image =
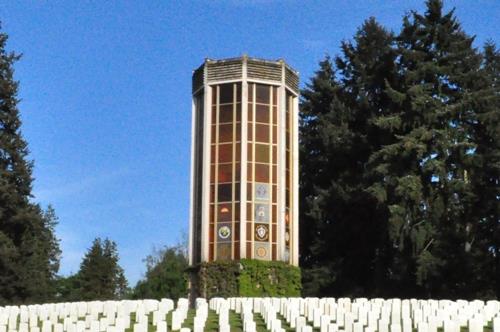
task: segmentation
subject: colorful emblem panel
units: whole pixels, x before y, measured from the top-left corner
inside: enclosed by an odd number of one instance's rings
[[[230,260],[231,258],[231,243],[218,243],[217,246],[217,259],[222,260]]]
[[[267,204],[255,204],[255,220],[256,222],[265,223],[269,223],[270,219],[269,214],[269,205]]]
[[[232,233],[231,224],[229,223],[219,223],[217,229],[217,236],[218,242],[231,242],[232,237]]]
[[[262,243],[256,242],[254,247],[255,253],[254,251],[254,256],[256,259],[263,260],[270,260],[271,255],[270,254],[270,248],[269,243]]]
[[[270,196],[269,193],[269,184],[265,183],[255,183],[255,199],[257,200],[268,201]]]
[[[269,237],[269,226],[265,224],[256,224],[255,227],[255,240],[258,241],[268,241]]]

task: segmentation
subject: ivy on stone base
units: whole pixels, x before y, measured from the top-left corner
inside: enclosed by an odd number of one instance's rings
[[[219,261],[207,263],[202,263],[198,267],[191,269],[193,274],[192,283],[192,287],[198,295],[208,298],[217,297],[263,297],[267,296],[286,297],[293,297],[301,295],[301,275],[300,268],[288,264],[283,262],[243,259],[239,261]]]
[[[238,287],[239,265],[237,262],[227,261],[217,261],[219,262],[201,263],[198,272],[198,286],[200,294],[207,298],[216,297],[229,297],[238,296]]]

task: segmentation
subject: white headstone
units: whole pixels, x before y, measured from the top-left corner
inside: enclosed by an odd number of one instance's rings
[[[338,332],[338,326],[339,325],[335,324],[329,323],[331,324],[328,324],[327,328],[327,332]]]
[[[296,332],[301,332],[303,327],[306,326],[306,318],[304,316],[300,316],[296,318],[295,326],[296,330]]]
[[[321,316],[320,325],[320,332],[327,332],[328,330],[328,326],[332,320],[332,317],[328,315],[323,315]]]
[[[363,332],[364,328],[364,327],[363,323],[359,322],[355,322],[353,325],[353,332]]]
[[[56,323],[54,326],[54,332],[63,332],[63,324],[59,323]]]
[[[483,321],[482,319],[474,318],[469,320],[468,324],[469,332],[483,332]]]
[[[428,329],[428,324],[425,322],[419,322],[417,327],[417,331],[420,332],[428,332],[429,328]]]
[[[44,332],[52,332],[52,325],[51,321],[46,321],[48,320],[44,321],[43,320],[42,327],[41,331]]]
[[[301,328],[300,332],[313,332],[313,328],[310,326],[306,326],[308,325],[304,326],[305,327]]]
[[[500,332],[500,316],[497,316],[497,317],[493,319],[493,332]],[[498,312],[497,315],[499,315]]]
[[[390,327],[390,332],[402,332],[402,328],[400,324],[391,324]]]
[[[161,320],[157,323],[156,328],[156,332],[167,332],[167,325],[166,321],[161,321]]]

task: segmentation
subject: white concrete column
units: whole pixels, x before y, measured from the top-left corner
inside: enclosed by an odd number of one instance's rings
[[[282,61],[282,81],[279,89],[278,110],[278,138],[277,165],[278,169],[277,194],[277,216],[279,236],[277,238],[277,245],[278,251],[277,260],[284,260],[285,242],[285,220],[286,206],[285,208],[286,200],[286,98],[285,75],[285,65]]]
[[[247,56],[243,55],[242,72],[242,77],[241,116],[241,137],[240,141],[241,146],[240,175],[240,258],[246,258],[246,244],[247,202],[247,167],[248,153],[247,149],[248,137],[248,94],[247,71]]]
[[[298,96],[294,98],[292,114],[292,130],[291,151],[292,157],[291,170],[292,174],[291,192],[292,194],[291,207],[293,211],[291,219],[293,223],[291,229],[293,229],[293,235],[290,234],[292,242],[290,248],[291,264],[298,266],[299,264],[299,164],[298,127],[299,107]]]
[[[202,189],[202,217],[201,248],[201,261],[204,262],[208,261],[209,251],[209,222],[210,178],[211,130],[211,89],[207,82],[207,72],[208,68],[207,63],[207,59],[204,69],[204,107],[203,114],[204,118],[203,125],[204,130],[202,143],[203,145],[203,157],[202,182],[203,180]]]
[[[194,228],[194,212],[195,196],[194,192],[195,184],[195,166],[196,132],[195,134],[197,117],[196,110],[195,97],[193,94],[192,99],[192,107],[191,130],[191,153],[190,176],[190,199],[189,222],[189,226],[188,249],[188,259],[189,265],[193,265],[193,250],[194,240],[193,236]]]

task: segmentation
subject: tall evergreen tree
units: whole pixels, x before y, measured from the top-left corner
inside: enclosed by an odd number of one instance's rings
[[[61,253],[59,246],[59,241],[55,236],[55,227],[58,223],[58,219],[52,206],[49,205],[46,211],[41,211],[42,221],[36,223],[31,233],[25,238],[26,244],[30,249],[31,258],[27,263],[28,265],[24,267],[27,275],[31,281],[37,281],[28,284],[29,293],[32,294],[29,300],[30,302],[41,303],[55,299],[56,292],[56,283]]]
[[[19,83],[14,80],[14,72],[13,65],[21,56],[6,50],[7,34],[0,32],[0,303],[14,303],[31,302],[51,299],[55,274],[58,268],[59,252],[58,243],[54,236],[55,214],[50,208],[45,215],[38,205],[31,202],[32,178],[33,163],[28,160],[28,151],[27,144],[20,131],[21,123],[19,115],[17,92]]]
[[[491,292],[483,294],[484,297],[493,297],[500,298],[500,53],[493,42],[489,40],[484,47],[483,74],[476,84],[483,86],[483,92],[480,100],[476,100],[475,107],[478,111],[478,120],[473,125],[473,139],[476,145],[474,153],[474,163],[469,178],[475,194],[473,217],[476,225],[476,233],[471,247],[477,248],[480,255],[475,256],[482,268],[479,272],[480,288],[485,289],[492,285]]]
[[[366,192],[365,165],[371,153],[386,142],[387,135],[374,124],[374,117],[390,111],[386,97],[383,92],[385,82],[394,80],[394,63],[395,53],[391,47],[394,41],[393,35],[371,18],[364,23],[354,37],[354,42],[343,42],[342,47],[342,56],[335,59],[338,70],[336,74],[332,61],[328,58],[320,64],[320,69],[302,94],[301,115],[301,206],[301,249],[301,264],[304,268],[304,293],[326,293],[356,296],[375,290],[384,251],[384,231],[379,229],[385,225],[376,221],[384,217],[377,208],[376,201]]]
[[[386,205],[389,213],[389,227],[392,244],[397,250],[391,269],[394,279],[406,289],[413,289],[411,296],[444,295],[448,297],[471,296],[477,293],[475,286],[476,272],[474,268],[475,251],[470,249],[477,227],[473,217],[474,194],[467,176],[471,169],[476,146],[471,136],[473,124],[478,121],[475,104],[485,97],[483,88],[476,83],[481,79],[481,55],[472,47],[473,39],[464,33],[453,12],[442,14],[443,3],[438,0],[429,0],[424,16],[414,12],[404,18],[402,30],[398,38],[398,72],[402,76],[398,83],[387,87],[386,92],[399,110],[389,118],[383,116],[378,122],[383,129],[390,125],[395,142],[385,146],[371,156],[369,166],[376,180],[371,188],[380,193],[380,203]]]
[[[472,46],[473,39],[463,31],[453,12],[443,13],[443,3],[438,0],[428,0],[425,14],[413,12],[404,17],[401,32],[397,35],[388,32],[373,19],[367,20],[354,36],[354,42],[342,43],[342,54],[335,59],[336,70],[329,58],[320,64],[320,69],[302,94],[301,115],[301,212],[301,255],[306,294],[418,297],[438,296],[471,298],[491,296],[494,283],[498,295],[499,239],[499,132],[498,53],[491,43],[486,46],[484,56]]]
[[[119,258],[116,243],[108,239],[103,240],[96,238],[93,242],[91,247],[85,255],[80,266],[80,269],[77,275],[79,287],[78,292],[82,300],[106,300],[119,299],[123,298],[127,289],[127,282],[123,270],[119,264]]]

